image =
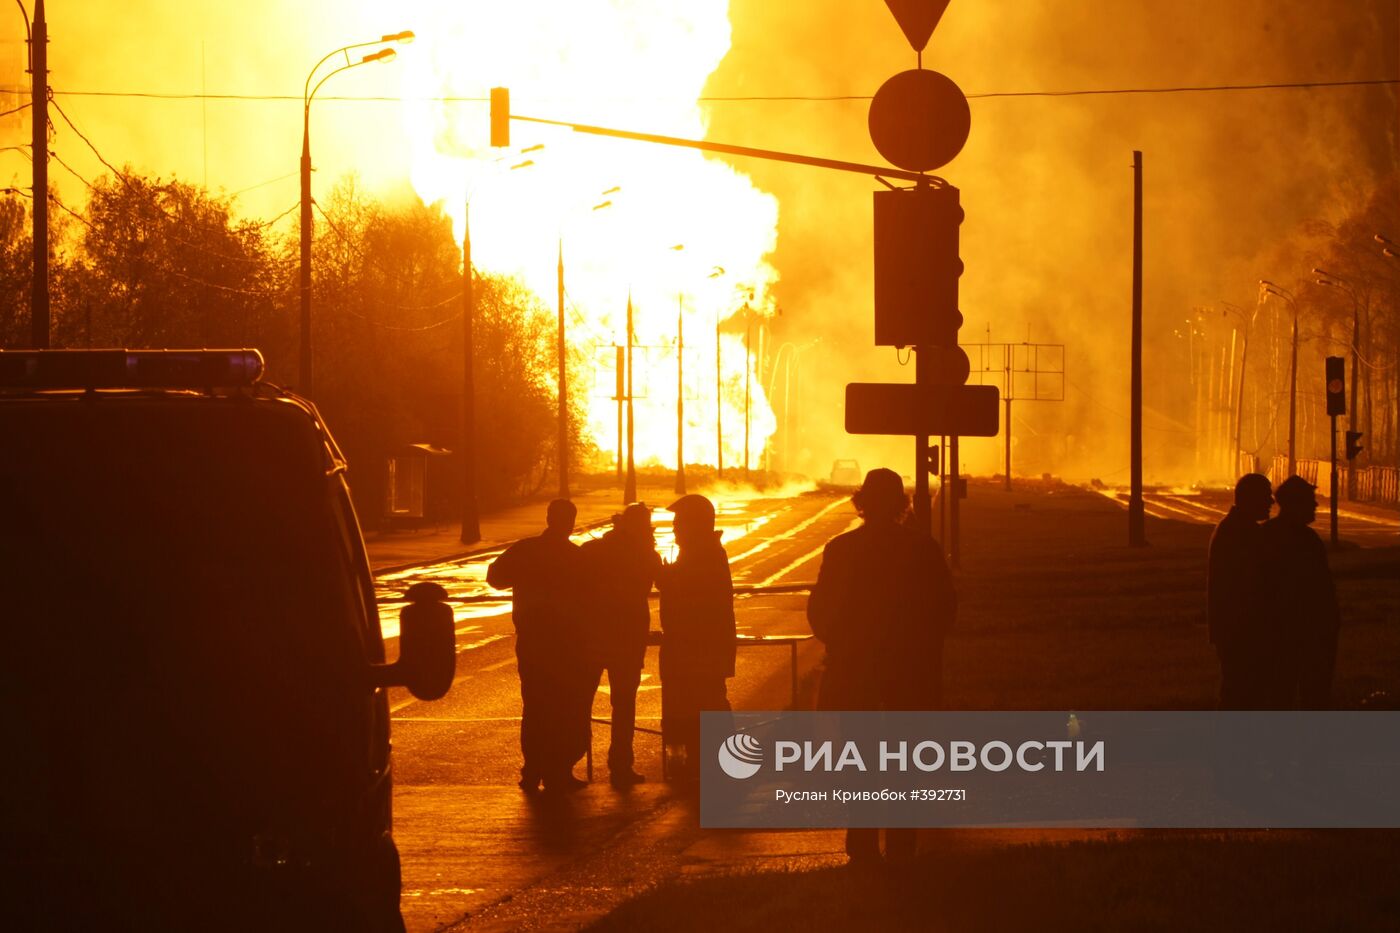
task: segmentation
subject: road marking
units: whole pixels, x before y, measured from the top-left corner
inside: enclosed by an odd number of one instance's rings
[[[434,723],[460,723],[464,724],[504,722],[519,722],[522,717],[518,716],[484,717],[394,717],[391,721],[396,723],[411,722]],[[637,715],[635,721],[660,721],[661,716],[649,716]]]
[[[793,537],[808,529],[829,512],[848,503],[849,499],[843,498],[832,502],[812,516],[787,531],[764,540],[748,550],[730,558],[731,566],[736,563],[770,548],[775,544]]]
[[[759,587],[772,585],[777,582],[779,578],[793,571],[798,567],[817,557],[824,552],[826,541],[763,580],[754,585]],[[862,521],[858,518],[852,520],[840,533],[845,533],[861,526]]]

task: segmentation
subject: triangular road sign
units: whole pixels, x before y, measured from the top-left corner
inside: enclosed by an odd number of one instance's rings
[[[887,4],[914,50],[919,53],[923,51],[933,31],[947,7],[950,0],[886,0]]]

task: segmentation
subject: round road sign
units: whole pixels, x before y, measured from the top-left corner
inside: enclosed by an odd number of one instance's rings
[[[927,171],[944,165],[958,154],[966,142],[970,128],[970,112],[966,98],[951,79],[935,71],[918,69],[899,73],[885,82],[873,97],[869,112],[869,131],[877,150],[893,165],[912,171]]]

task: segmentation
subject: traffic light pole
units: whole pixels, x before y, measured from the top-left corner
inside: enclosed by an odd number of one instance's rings
[[[1334,547],[1338,542],[1338,500],[1340,495],[1337,444],[1337,415],[1330,415],[1331,461],[1331,484],[1329,500],[1330,522],[1330,542]]]
[[[1005,435],[1004,439],[1005,449],[1005,468],[1004,487],[1005,491],[1012,491],[1012,481],[1011,477],[1012,461],[1011,426],[1011,407],[1012,399],[1009,394],[1004,400],[1005,406]]]
[[[962,492],[962,482],[960,474],[959,447],[959,437],[952,434],[949,438],[949,472],[951,476],[951,495],[949,499],[949,556],[951,567],[955,569],[960,567],[960,499]]]
[[[914,435],[915,469],[915,486],[912,505],[914,528],[925,534],[932,534],[932,522],[929,474],[931,470],[929,436],[925,434]],[[921,388],[931,383],[930,369],[932,365],[928,346],[915,347],[915,383]]]

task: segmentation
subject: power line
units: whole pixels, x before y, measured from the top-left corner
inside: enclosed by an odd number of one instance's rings
[[[968,99],[1024,98],[1156,94],[1335,88],[1400,85],[1400,78],[1329,81],[1279,82],[1244,84],[1185,85],[1158,87],[1088,88],[1055,90],[992,91],[965,94]],[[75,90],[53,90],[53,96],[166,100],[216,100],[262,102],[302,102],[301,96],[282,94]],[[787,102],[818,102],[869,101],[874,95],[772,95],[710,95],[694,98],[701,103]],[[399,103],[403,102],[486,103],[490,98],[478,96],[444,95],[325,95],[317,99],[330,101]],[[649,98],[591,98],[592,102],[603,100],[620,102],[654,100]],[[565,101],[571,98],[535,97],[532,101]]]
[[[117,168],[101,154],[95,145],[73,122],[55,100],[52,105],[68,126],[88,147],[99,161],[134,195],[141,197],[145,196],[132,183],[125,172]],[[169,234],[170,238],[180,244],[210,256],[232,262],[243,262],[251,264],[288,265],[294,260],[269,257],[234,256],[218,252],[200,244]],[[153,195],[148,202],[163,217],[177,228],[184,225],[205,227],[210,230],[237,233],[223,225],[209,223],[193,224],[172,215]],[[95,186],[58,157],[56,153],[52,153],[61,165],[81,181],[91,190],[97,190]],[[268,221],[245,225],[247,229],[260,229],[270,225],[294,209],[290,208]]]
[[[0,112],[0,117],[2,117],[17,113],[32,106],[32,102],[27,102],[14,108]]]

